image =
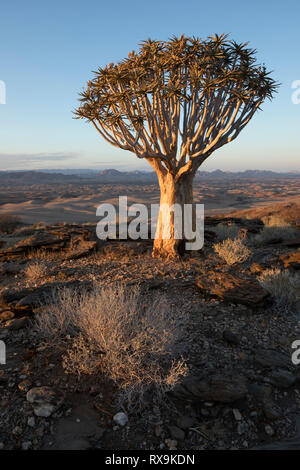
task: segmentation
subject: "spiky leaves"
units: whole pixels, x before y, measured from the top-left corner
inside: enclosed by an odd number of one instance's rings
[[[247,44],[240,44],[228,39],[227,35],[216,35],[204,40],[193,37],[174,37],[166,43],[149,39],[141,44],[138,52],[132,51],[124,61],[98,69],[93,80],[88,83],[87,88],[81,95],[81,104],[75,113],[78,118],[84,118],[91,122],[102,136],[112,145],[133,152],[140,158],[147,158],[156,169],[171,172],[176,179],[188,172],[194,173],[203,161],[215,150],[236,138],[252,117],[266,97],[271,99],[278,86],[263,66],[257,65],[255,61],[255,51],[247,47]]]

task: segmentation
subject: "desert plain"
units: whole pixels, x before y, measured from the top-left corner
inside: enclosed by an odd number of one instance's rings
[[[300,219],[300,176],[246,177],[227,176],[195,179],[194,201],[205,205],[204,247],[200,250],[184,254],[177,260],[152,258],[152,240],[99,240],[96,236],[96,208],[103,202],[118,204],[118,196],[128,196],[128,202],[159,203],[159,188],[153,181],[101,181],[97,177],[18,173],[2,178],[0,188],[0,339],[6,348],[6,363],[0,367],[0,449],[73,449],[132,450],[299,449],[300,368],[292,359],[294,342],[300,339],[299,319]]]

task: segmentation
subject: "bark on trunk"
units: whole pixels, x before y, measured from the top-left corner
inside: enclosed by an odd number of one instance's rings
[[[185,175],[175,183],[173,174],[168,173],[165,175],[158,175],[160,190],[160,209],[158,218],[157,227],[153,248],[152,256],[156,257],[171,258],[178,258],[184,253],[185,249],[184,218],[184,204],[193,204],[193,179],[194,175]],[[175,206],[175,212],[169,209]]]

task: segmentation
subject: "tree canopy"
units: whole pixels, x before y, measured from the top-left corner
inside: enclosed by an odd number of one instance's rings
[[[112,145],[133,152],[139,158],[147,158],[152,165],[158,159],[160,171],[169,171],[177,178],[188,172],[195,172],[204,160],[214,151],[237,137],[266,98],[272,98],[278,85],[271,77],[265,66],[256,63],[256,51],[248,47],[248,43],[241,44],[229,39],[227,34],[211,36],[204,40],[197,37],[175,37],[165,42],[149,39],[141,43],[138,52],[132,51],[127,58],[116,64],[112,63],[96,71],[93,79],[88,82],[86,90],[81,93],[81,104],[75,112],[76,117],[86,119],[92,123],[103,138]]]

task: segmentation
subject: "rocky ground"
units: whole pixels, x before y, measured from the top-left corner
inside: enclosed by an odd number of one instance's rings
[[[299,319],[299,305],[287,311],[279,311],[272,296],[257,282],[257,275],[272,266],[296,272],[300,269],[300,235],[292,240],[276,239],[252,249],[252,257],[244,263],[229,266],[217,256],[212,247],[215,240],[214,226],[223,219],[210,217],[206,219],[205,244],[202,250],[183,257],[181,261],[162,261],[151,257],[151,241],[100,241],[95,238],[95,227],[91,225],[62,225],[20,227],[13,233],[0,236],[0,339],[6,343],[8,362],[0,367],[0,449],[249,449],[271,445],[284,448],[286,439],[298,446],[297,422],[300,405],[300,369],[291,362],[293,340],[300,340]],[[115,386],[94,377],[77,379],[64,373],[59,351],[49,351],[35,332],[32,325],[52,289],[68,286],[91,289],[94,284],[104,286],[121,282],[129,286],[139,284],[146,298],[163,291],[171,303],[187,317],[191,334],[187,346],[188,375],[176,386],[159,406],[149,401],[141,412],[133,413],[117,408],[114,401]],[[246,231],[249,238],[262,228],[259,220],[235,219],[226,218],[225,223],[232,221]],[[46,268],[38,278],[28,275],[27,267],[34,262],[41,262]]]

